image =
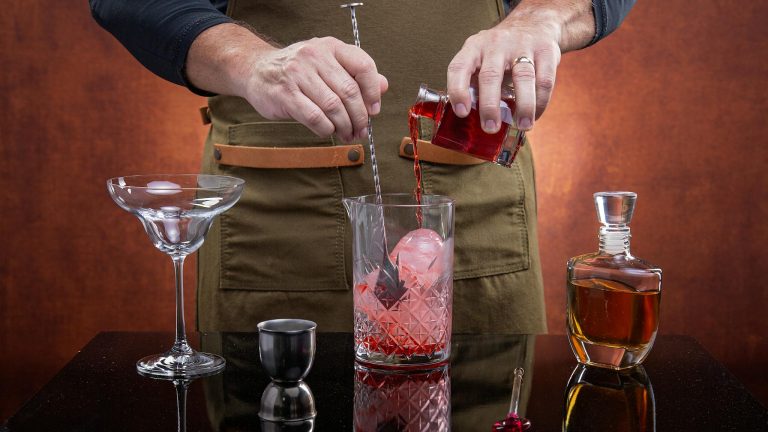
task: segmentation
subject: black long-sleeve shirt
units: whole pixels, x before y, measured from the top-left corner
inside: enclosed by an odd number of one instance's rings
[[[92,13],[97,22],[116,37],[145,67],[161,77],[172,82],[190,87],[194,91],[203,94],[190,86],[185,77],[184,68],[188,51],[195,38],[207,28],[220,24],[234,21],[225,15],[227,0],[89,0]],[[596,24],[594,37],[590,44],[593,44],[607,36],[619,26],[634,4],[636,0],[591,0]],[[505,0],[508,6],[510,1],[516,4],[516,0]]]

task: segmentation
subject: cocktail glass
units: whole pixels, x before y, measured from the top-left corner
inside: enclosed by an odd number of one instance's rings
[[[176,295],[176,333],[174,345],[168,352],[143,358],[136,363],[139,374],[157,378],[188,378],[209,375],[222,370],[226,361],[220,356],[195,351],[189,345],[186,338],[183,302],[183,263],[186,256],[195,251],[201,246],[214,218],[234,205],[242,193],[244,180],[232,177],[212,175],[182,174],[178,175],[139,175],[113,178],[107,181],[107,187],[111,197],[121,208],[135,215],[141,222],[154,246],[171,257],[174,266]]]

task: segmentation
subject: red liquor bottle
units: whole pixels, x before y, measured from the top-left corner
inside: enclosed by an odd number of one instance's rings
[[[432,144],[448,149],[460,152],[507,167],[511,166],[519,149],[524,142],[524,132],[515,129],[513,114],[515,106],[513,90],[509,87],[503,87],[500,105],[502,123],[498,132],[491,134],[485,132],[482,128],[477,102],[476,92],[474,88],[470,88],[472,103],[470,112],[466,118],[455,116],[448,97],[444,92],[429,89],[426,84],[421,84],[416,102],[410,109],[411,121],[411,138],[419,134],[413,129],[418,126],[418,121],[412,121],[420,117],[424,117],[434,120],[435,124],[433,135],[431,139]]]

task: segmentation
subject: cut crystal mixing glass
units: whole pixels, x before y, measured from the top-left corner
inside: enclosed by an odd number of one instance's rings
[[[195,251],[201,246],[214,218],[234,205],[242,193],[244,181],[234,177],[210,175],[181,174],[177,175],[139,175],[113,178],[107,181],[107,187],[111,197],[121,208],[135,215],[141,222],[146,232],[156,248],[170,256],[174,264],[176,296],[176,337],[172,348],[165,353],[145,357],[137,362],[137,370],[143,375],[160,378],[188,378],[209,375],[222,370],[226,362],[221,356],[193,351],[187,342],[183,306],[183,263],[186,256]]]
[[[343,199],[352,225],[353,249],[353,269],[354,337],[357,361],[381,366],[406,367],[435,364],[447,360],[450,352],[452,310],[454,201],[446,196],[424,195],[419,205],[412,194],[384,194],[379,204],[373,195]]]

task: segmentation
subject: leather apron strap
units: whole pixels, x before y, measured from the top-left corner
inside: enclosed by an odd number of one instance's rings
[[[322,168],[356,166],[363,164],[363,146],[358,144],[323,147],[280,148],[276,147],[248,147],[219,144],[214,144],[214,158],[219,164],[252,168]]]

